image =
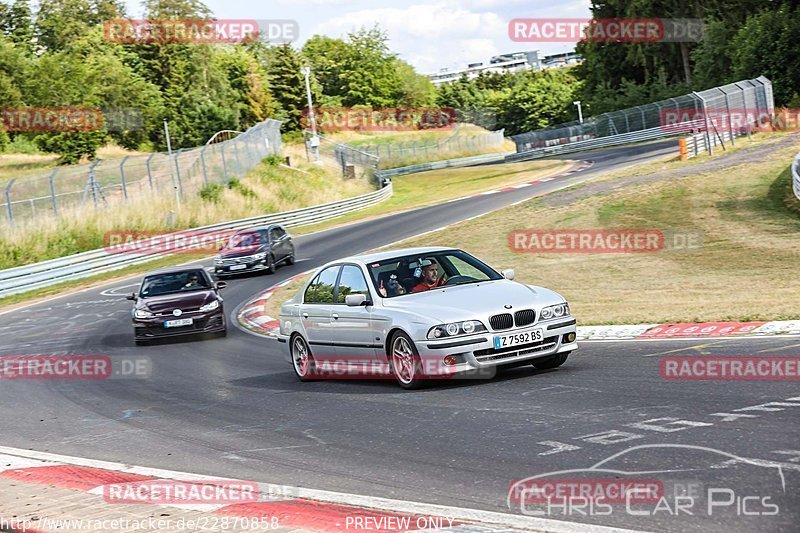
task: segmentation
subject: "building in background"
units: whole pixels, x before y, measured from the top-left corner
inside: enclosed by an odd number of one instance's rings
[[[476,78],[482,73],[514,73],[529,70],[539,70],[549,68],[556,68],[581,62],[581,57],[573,51],[549,56],[539,57],[539,51],[525,51],[498,55],[491,58],[488,63],[478,62],[468,64],[467,68],[453,70],[445,68],[436,73],[428,75],[434,85],[437,86],[459,80],[464,74],[469,81]]]

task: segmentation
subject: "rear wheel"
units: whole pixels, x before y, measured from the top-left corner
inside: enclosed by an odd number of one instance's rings
[[[556,368],[564,364],[568,357],[571,352],[566,352],[564,353],[556,354],[552,356],[545,358],[533,361],[532,365],[537,369],[543,370]]]
[[[285,263],[288,265],[293,265],[295,262],[295,252],[294,247],[292,247],[291,252],[287,258],[286,257]]]
[[[309,347],[301,335],[296,335],[291,339],[290,350],[292,360],[293,368],[299,380],[303,382],[312,380],[315,365],[314,360]]]
[[[391,368],[396,380],[401,387],[405,389],[416,389],[421,387],[424,382],[424,377],[420,357],[414,344],[408,336],[402,332],[397,332],[394,336],[391,343],[389,357]]]

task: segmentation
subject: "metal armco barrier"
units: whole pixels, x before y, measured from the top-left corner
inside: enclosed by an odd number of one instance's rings
[[[447,160],[426,163],[378,171],[375,172],[376,179],[381,179],[427,171],[448,168],[454,168],[477,165],[486,163],[503,162],[512,153],[508,152],[503,153],[487,154]]]
[[[156,253],[131,255],[110,253],[103,248],[66,257],[0,271],[0,298],[77,279],[121,269],[170,255],[170,253]],[[216,230],[239,230],[271,223],[279,223],[288,227],[292,227],[324,221],[377,204],[390,197],[394,191],[390,182],[386,187],[374,192],[340,201],[279,213],[227,222],[219,224],[184,230],[194,232],[208,232]]]
[[[791,169],[793,184],[793,191],[795,196],[800,200],[800,153],[798,153],[794,160],[792,164]]]

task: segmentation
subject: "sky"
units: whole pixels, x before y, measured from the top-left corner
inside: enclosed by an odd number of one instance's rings
[[[299,44],[316,34],[342,38],[350,31],[363,27],[371,28],[376,23],[388,33],[390,49],[422,73],[427,74],[436,72],[443,68],[453,69],[466,67],[468,63],[481,62],[487,63],[490,57],[503,53],[532,50],[538,50],[544,55],[570,51],[574,45],[567,43],[516,43],[508,37],[508,22],[516,18],[590,18],[590,0],[326,0],[204,0],[218,19],[289,19],[298,21],[300,30]],[[129,16],[141,17],[143,12],[141,0],[126,0]]]

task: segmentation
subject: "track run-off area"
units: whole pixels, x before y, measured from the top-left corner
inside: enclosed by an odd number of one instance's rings
[[[520,504],[506,500],[513,482],[566,470],[562,477],[583,478],[588,470],[606,469],[618,478],[663,479],[664,501],[628,509],[624,501],[607,509],[535,508],[541,518],[648,531],[797,531],[800,514],[800,389],[793,381],[671,381],[661,378],[660,356],[785,356],[799,354],[800,337],[676,339],[583,342],[562,368],[543,372],[528,366],[503,371],[491,380],[454,380],[417,391],[402,391],[393,381],[351,380],[299,383],[283,354],[284,345],[232,326],[226,339],[174,339],[139,348],[133,345],[130,302],[124,299],[138,284],[140,276],[0,313],[0,355],[102,355],[114,358],[146,357],[151,371],[146,379],[71,380],[4,380],[0,389],[0,446],[148,467],[390,499],[522,515]],[[233,326],[239,309],[258,292],[331,260],[376,248],[585,181],[601,173],[676,153],[675,140],[569,156],[593,163],[582,170],[521,188],[511,188],[296,237],[297,264],[280,268],[276,274],[231,278],[223,293],[229,324]],[[694,494],[692,507],[679,497]]]

